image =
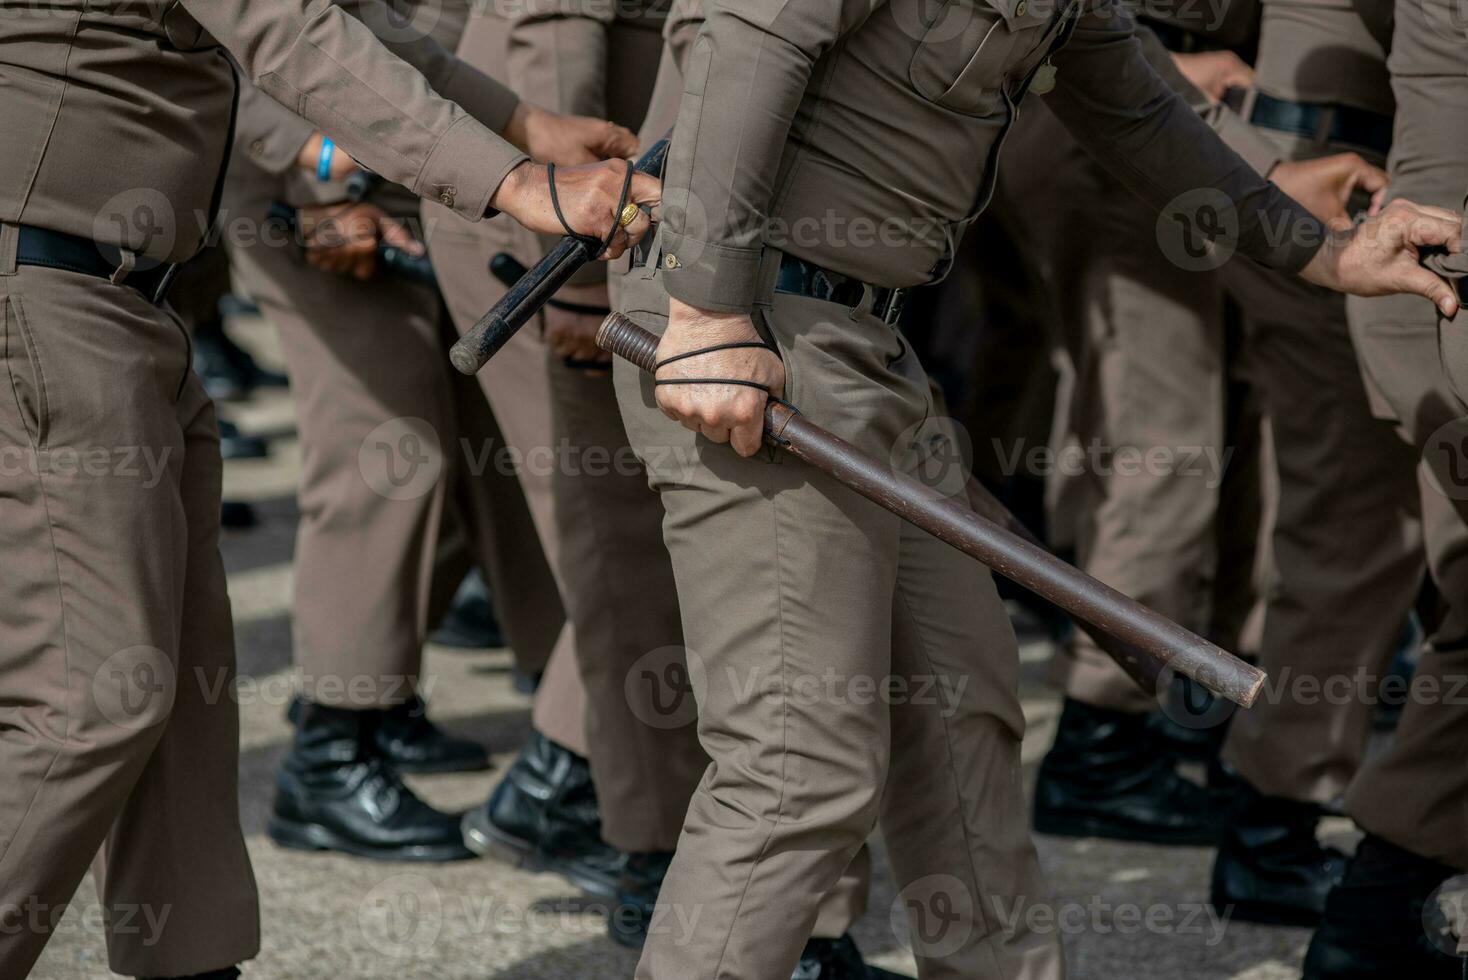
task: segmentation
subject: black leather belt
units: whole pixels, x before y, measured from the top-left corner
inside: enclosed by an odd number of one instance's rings
[[[115,271],[122,263],[121,250],[114,246],[102,245],[84,237],[23,224],[18,230],[16,265],[37,266],[65,270],[111,280]],[[136,269],[117,281],[137,290],[155,304],[161,303],[177,267],[173,264],[165,264],[143,269]]]
[[[855,307],[862,303],[869,288],[873,294],[872,314],[891,326],[898,326],[908,291],[900,288],[870,286],[862,281],[824,268],[791,255],[783,254],[775,286],[775,292],[808,297],[835,303],[847,307]]]
[[[1273,130],[1371,150],[1384,157],[1388,153],[1392,143],[1393,117],[1344,105],[1300,103],[1279,99],[1257,91],[1248,121],[1254,125]]]

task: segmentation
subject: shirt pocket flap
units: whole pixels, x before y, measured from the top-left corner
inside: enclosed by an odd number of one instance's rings
[[[946,0],[935,13],[925,15],[909,69],[909,79],[915,90],[932,102],[961,113],[981,116],[994,108],[997,95],[1008,74],[1039,39],[1057,0]]]

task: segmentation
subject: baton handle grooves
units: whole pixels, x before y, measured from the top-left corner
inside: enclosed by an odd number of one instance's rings
[[[1036,541],[975,510],[966,499],[950,497],[880,462],[780,403],[770,401],[765,408],[765,433],[776,445],[886,509],[1054,603],[1082,623],[1116,641],[1101,646],[1138,681],[1156,683],[1166,669],[1184,674],[1219,696],[1246,707],[1254,701],[1266,678],[1264,672],[1055,557]],[[620,314],[612,313],[604,322],[597,336],[598,346],[648,372],[654,371],[658,338]],[[981,501],[981,510],[992,511],[987,501]]]
[[[462,374],[473,375],[515,335],[578,270],[596,257],[592,249],[579,239],[567,235],[525,274],[451,349],[450,361]],[[634,164],[634,170],[646,174],[655,174],[661,171],[669,145],[669,138],[665,137],[652,145]]]

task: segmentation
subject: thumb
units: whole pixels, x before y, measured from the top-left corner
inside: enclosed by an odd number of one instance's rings
[[[636,135],[626,128],[610,122],[598,121],[588,143],[588,148],[594,151],[600,159],[628,158],[634,153],[639,145]]]
[[[1374,196],[1378,195],[1386,189],[1390,181],[1389,174],[1380,168],[1363,161],[1360,166],[1356,168],[1352,176],[1352,187],[1358,187]]]
[[[609,159],[616,157],[630,157],[637,152],[637,135],[625,126],[619,126],[614,123],[606,123],[606,134],[602,139],[602,156]]]
[[[383,216],[378,223],[379,232],[382,242],[390,246],[399,248],[413,256],[421,256],[425,250],[423,245],[415,239],[402,223],[392,218]]]
[[[1401,285],[1404,291],[1419,294],[1431,300],[1444,317],[1451,318],[1455,316],[1459,307],[1457,296],[1453,288],[1443,279],[1426,268],[1414,264],[1403,272]]]

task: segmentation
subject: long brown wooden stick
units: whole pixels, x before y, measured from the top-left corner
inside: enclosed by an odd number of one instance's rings
[[[1264,672],[1057,558],[1036,541],[1006,525],[1017,522],[999,502],[985,491],[972,506],[968,498],[952,498],[882,463],[784,405],[770,401],[765,411],[765,434],[770,442],[895,514],[1050,601],[1109,641],[1100,645],[1139,683],[1154,685],[1166,669],[1186,675],[1214,693],[1247,708],[1253,702],[1266,679]],[[619,313],[607,317],[598,334],[598,346],[648,372],[654,371],[658,338]],[[1001,517],[997,521],[976,511],[975,506]]]

